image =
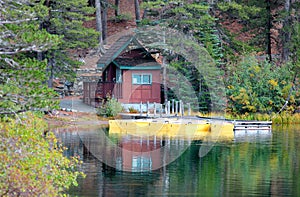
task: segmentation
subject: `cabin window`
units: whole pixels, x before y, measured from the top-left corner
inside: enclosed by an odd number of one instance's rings
[[[142,84],[141,85],[145,84],[148,85],[152,84],[152,75],[150,74],[132,74],[132,84],[140,84],[138,85]]]
[[[106,82],[108,81],[108,69],[106,69],[104,73],[103,79],[105,83]]]
[[[117,83],[121,83],[122,81],[122,70],[121,70],[117,68],[116,71],[116,81]]]

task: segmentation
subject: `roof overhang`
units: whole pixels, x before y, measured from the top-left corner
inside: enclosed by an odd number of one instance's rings
[[[159,65],[139,66],[122,66],[122,64],[119,68],[122,70],[160,70],[161,68],[161,66]]]

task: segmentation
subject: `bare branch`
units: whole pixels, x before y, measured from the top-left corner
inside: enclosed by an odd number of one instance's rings
[[[27,19],[23,19],[11,21],[5,20],[7,21],[4,21],[0,20],[0,25],[5,24],[17,24],[25,22],[38,20],[38,18],[29,18]]]
[[[48,50],[52,45],[50,44],[43,44],[45,45],[35,46],[37,45],[28,46],[22,45],[18,46],[14,46],[14,48],[10,47],[4,47],[2,49],[0,45],[0,55],[11,55],[16,54],[22,52],[26,52],[31,51],[40,52]]]
[[[18,63],[12,59],[10,58],[1,58],[0,56],[0,59],[4,60],[5,62],[13,68],[19,68],[20,64],[19,66],[19,63]]]

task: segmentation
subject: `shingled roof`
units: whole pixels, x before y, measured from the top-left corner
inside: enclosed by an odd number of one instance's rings
[[[130,35],[127,35],[120,38],[107,50],[106,51],[104,55],[99,59],[97,63],[97,67],[102,68],[106,67],[108,65],[115,59],[128,47],[131,42],[135,42],[134,43],[142,48],[142,47],[138,41],[136,40],[134,36]]]

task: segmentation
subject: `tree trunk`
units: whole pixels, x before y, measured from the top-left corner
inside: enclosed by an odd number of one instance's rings
[[[167,69],[166,58],[164,55],[162,58],[163,75],[163,81],[164,97],[164,103],[166,104],[168,100],[168,94],[167,94],[168,92],[167,87],[168,89],[167,84]]]
[[[282,52],[281,57],[283,62],[284,62],[288,61],[290,52],[289,48],[289,44],[291,39],[291,31],[288,29],[290,29],[291,21],[290,15],[291,7],[291,0],[285,0],[285,4],[284,9],[285,7],[285,12],[287,13],[285,18],[283,22],[282,33]]]
[[[51,59],[50,57],[49,62],[47,65],[47,71],[49,76],[48,81],[48,87],[51,88],[53,87],[53,83],[54,75],[53,71],[55,62],[54,61],[52,57]]]
[[[136,23],[138,25],[140,21],[140,13],[139,0],[134,0],[135,8]]]
[[[142,19],[146,19],[148,10],[147,8],[145,9],[144,10],[143,14]]]
[[[88,5],[91,7],[95,7],[96,5],[94,4],[96,4],[95,0],[88,0]]]
[[[103,11],[102,15],[103,13],[102,18],[102,35],[103,43],[106,44],[105,41],[106,43],[107,33],[107,12],[108,2],[107,0],[103,0]]]
[[[119,16],[120,14],[119,6],[120,0],[115,0],[115,16]]]
[[[163,84],[164,94],[165,104],[167,103],[168,99],[168,93],[167,78],[167,69],[166,58],[167,54],[163,54],[162,60],[163,76]],[[164,44],[166,43],[166,39],[165,30],[163,33],[163,42]]]
[[[102,25],[101,8],[100,0],[95,0],[96,12],[96,29],[100,34],[98,39],[99,43],[99,46],[97,52],[99,52],[103,54],[104,53],[103,44],[102,31],[103,33]]]
[[[270,0],[267,0],[267,7],[266,5],[267,13],[267,53],[269,62],[272,62],[272,51],[271,34],[271,30],[272,26],[271,21],[271,9],[270,4],[271,4]]]

